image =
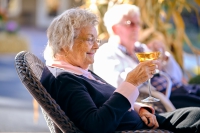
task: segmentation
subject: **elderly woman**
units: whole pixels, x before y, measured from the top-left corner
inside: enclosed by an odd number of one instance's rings
[[[78,128],[87,133],[105,133],[124,130],[133,130],[145,128],[160,128],[182,132],[200,132],[200,108],[187,108],[164,114],[154,114],[154,109],[150,107],[135,102],[139,93],[137,86],[149,79],[152,75],[157,67],[158,61],[148,61],[141,63],[127,75],[126,80],[116,89],[87,68],[94,62],[94,56],[96,51],[99,47],[100,42],[97,38],[97,32],[95,27],[98,23],[98,19],[96,15],[87,10],[76,8],[67,10],[62,14],[54,19],[50,25],[47,32],[48,39],[48,43],[44,53],[47,67],[44,69],[41,81],[43,85],[65,112],[68,117],[73,121]]]

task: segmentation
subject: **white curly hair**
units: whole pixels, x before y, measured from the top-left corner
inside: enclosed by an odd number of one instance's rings
[[[51,23],[47,30],[47,36],[48,40],[47,45],[44,51],[44,57],[47,61],[47,58],[55,58],[56,54],[58,54],[61,50],[63,48],[68,47],[71,49],[74,43],[74,39],[78,36],[80,29],[86,26],[96,26],[98,23],[98,17],[93,13],[90,10],[77,8],[74,8],[67,10],[60,15],[55,18],[54,19]]]
[[[106,27],[109,34],[113,34],[112,27],[113,26],[116,24],[120,23],[120,22],[125,15],[133,15],[137,14],[139,17],[140,13],[139,7],[135,6],[136,5],[124,4],[118,4],[120,5],[115,5],[109,9],[107,11],[104,16],[104,24]]]

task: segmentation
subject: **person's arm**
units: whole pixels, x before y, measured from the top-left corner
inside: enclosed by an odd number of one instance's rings
[[[154,40],[152,41],[147,45],[149,49],[151,49],[153,51],[160,51],[161,53],[161,60],[160,69],[165,72],[172,77],[177,81],[178,81],[182,82],[183,74],[181,69],[179,65],[174,58],[173,55],[172,55],[167,51],[163,42],[159,40]]]
[[[139,114],[140,109],[143,108],[149,111],[150,113],[155,114],[155,110],[150,106],[140,103],[136,102],[136,100],[139,94],[138,88],[127,82],[124,82],[114,91],[119,93],[121,94],[128,99],[128,100],[131,104],[132,107],[130,108],[134,110]],[[125,88],[127,89],[124,89]]]
[[[165,55],[167,56],[167,60],[164,61],[163,64],[164,62],[163,67],[163,71],[165,72],[172,77],[177,81],[182,82],[183,74],[181,69],[179,65],[174,58],[169,52],[165,51]]]
[[[93,100],[84,85],[77,81],[72,79],[66,80],[64,76],[61,80],[62,85],[61,83],[59,98],[63,104],[61,104],[61,108],[63,108],[65,112],[76,125],[82,130],[89,133],[96,133],[111,132],[115,131],[115,130],[119,124],[123,116],[128,110],[131,106],[130,102],[122,95],[116,91],[101,107],[97,108],[97,107],[93,101]]]
[[[151,114],[155,114],[155,111],[153,107],[140,103],[136,102],[134,104],[134,109],[137,113],[138,111],[138,115],[139,113],[141,108],[143,108],[150,112]]]
[[[82,129],[87,132],[114,132],[123,116],[130,108],[134,106],[136,100],[139,94],[137,86],[144,82],[152,76],[152,70],[155,70],[158,61],[154,60],[140,63],[135,69],[129,72],[125,80],[103,104],[97,107],[93,100],[101,100],[101,96],[102,94],[95,90],[101,89],[101,86],[97,86],[95,87],[91,85],[83,83],[83,81],[78,79],[71,75],[65,74],[67,75],[61,74],[58,78],[61,82],[58,84],[59,88],[58,87],[59,92],[58,96],[60,100],[58,100],[61,106],[61,107],[75,124]],[[143,115],[148,114],[150,115],[152,113],[145,112],[144,107],[139,110],[143,110],[144,112]]]

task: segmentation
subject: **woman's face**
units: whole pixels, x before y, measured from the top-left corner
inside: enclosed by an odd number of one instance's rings
[[[91,63],[92,64],[94,61],[94,55],[99,47],[98,43],[97,42],[97,32],[95,27],[93,26],[88,26],[81,29],[79,35],[74,40],[74,44],[72,48],[72,50],[68,50],[66,54],[66,58],[67,62],[68,62],[73,65],[76,66],[80,67],[84,69],[87,69]]]

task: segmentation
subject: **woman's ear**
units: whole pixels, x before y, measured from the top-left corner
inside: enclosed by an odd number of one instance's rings
[[[60,49],[62,50],[60,51],[62,55],[66,55],[68,53],[69,49],[68,47],[64,47]]]

